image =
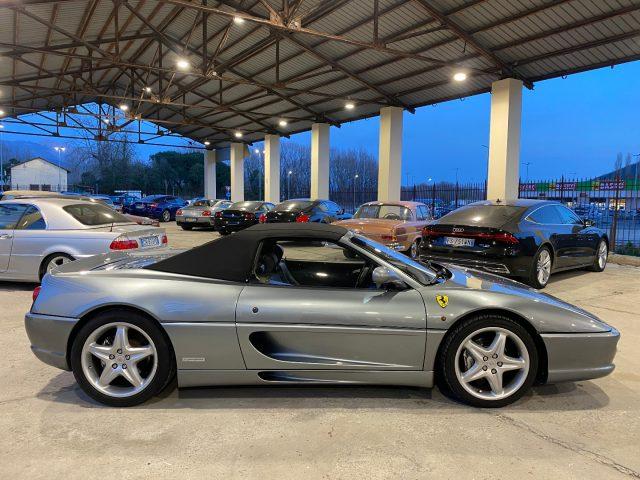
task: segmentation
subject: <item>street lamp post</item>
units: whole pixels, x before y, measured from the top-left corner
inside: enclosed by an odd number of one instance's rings
[[[288,171],[287,184],[287,198],[288,200],[291,196],[290,192],[290,188],[291,176],[293,172],[290,170]]]
[[[57,151],[58,155],[58,184],[58,192],[62,192],[61,185],[61,153],[65,151],[66,149],[65,147],[61,147],[57,146],[53,148]]]
[[[353,209],[354,213],[356,209],[356,182],[359,177],[359,175],[357,174],[355,174],[353,184]]]
[[[4,181],[5,177],[4,174],[4,162],[3,145],[3,141],[2,130],[4,129],[4,125],[0,124],[0,192],[4,192],[4,185],[5,185]]]

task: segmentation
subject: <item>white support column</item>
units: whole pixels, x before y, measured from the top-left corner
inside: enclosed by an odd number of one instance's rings
[[[216,189],[216,150],[205,150],[204,157],[204,194],[206,198],[215,199],[217,194]]]
[[[403,119],[403,109],[400,107],[383,107],[380,111],[380,123],[378,169],[378,201],[399,201],[401,196],[402,147]]]
[[[329,137],[330,125],[325,123],[313,123],[312,127],[311,152],[311,182],[310,199],[329,199],[329,167],[330,141]]]
[[[245,146],[243,143],[231,143],[230,148],[230,169],[231,191],[231,199],[233,202],[244,201],[244,168]]]
[[[264,156],[264,200],[275,204],[280,202],[280,135],[265,135],[264,146],[265,151]]]
[[[510,78],[494,82],[492,86],[489,152],[487,187],[487,200],[509,200],[518,198],[519,192],[519,173],[522,103],[522,93],[523,81]]]

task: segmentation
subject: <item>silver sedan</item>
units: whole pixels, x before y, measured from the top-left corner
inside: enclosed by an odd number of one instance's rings
[[[590,313],[508,279],[460,267],[421,264],[378,243],[337,226],[314,224],[263,224],[182,252],[111,254],[67,264],[46,276],[25,321],[34,354],[45,363],[72,370],[79,385],[94,399],[112,406],[129,406],[144,402],[164,389],[176,374],[179,387],[214,385],[370,384],[432,387],[436,382],[455,399],[479,407],[500,407],[516,401],[534,384],[593,379],[612,373],[619,333]]]
[[[38,282],[49,270],[73,260],[118,250],[145,249],[161,247],[167,244],[167,237],[164,229],[139,225],[100,202],[94,202],[72,198],[32,198],[25,197],[0,202],[0,280]]]
[[[233,202],[226,200],[201,198],[195,200],[187,206],[183,207],[176,212],[176,224],[185,230],[190,230],[195,227],[206,227],[213,228],[215,213],[228,208]]]

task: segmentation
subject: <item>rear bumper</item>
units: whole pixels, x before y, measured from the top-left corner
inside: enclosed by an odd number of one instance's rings
[[[51,316],[31,313],[27,313],[25,317],[25,328],[31,344],[31,350],[39,360],[49,365],[65,370],[71,370],[67,360],[67,347],[70,334],[78,319],[74,318]]]
[[[547,351],[548,367],[547,383],[554,383],[568,381],[578,381],[599,378],[610,374],[615,368],[613,362],[620,334],[615,328],[608,332],[598,333],[566,334],[545,334],[541,335]]]
[[[180,226],[213,226],[214,222],[212,217],[196,217],[180,216],[176,216],[176,223]]]

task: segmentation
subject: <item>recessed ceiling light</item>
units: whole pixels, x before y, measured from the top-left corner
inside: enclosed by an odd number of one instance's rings
[[[182,70],[186,70],[190,68],[190,64],[189,61],[183,58],[181,58],[177,60],[176,64],[178,68]]]
[[[128,111],[129,110],[129,106],[125,104],[121,104],[119,107],[120,110],[124,112]]]
[[[352,102],[350,101],[345,104],[345,109],[349,110],[353,110],[355,108],[355,104]]]
[[[454,74],[453,79],[456,81],[461,82],[466,80],[467,78],[467,74],[464,72],[458,72]]]
[[[204,141],[204,145],[206,146],[210,146],[211,145],[210,141]]]
[[[279,126],[284,127],[285,127],[289,124],[288,123],[285,119],[279,121]]]
[[[239,131],[236,131],[234,134],[235,137],[237,138],[241,138],[243,137],[243,133]]]
[[[237,16],[235,16],[233,20],[234,22],[235,23],[239,25],[244,23],[245,21],[245,19],[241,17]]]

